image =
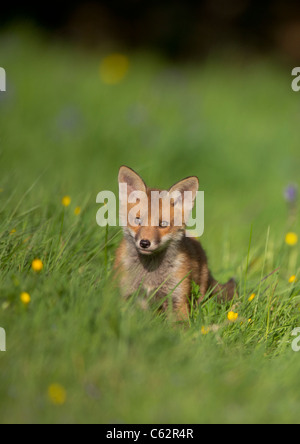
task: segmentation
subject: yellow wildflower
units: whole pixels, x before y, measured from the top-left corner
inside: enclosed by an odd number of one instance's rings
[[[48,389],[48,396],[51,402],[55,405],[62,405],[66,402],[67,394],[65,388],[59,384],[55,383],[51,385],[50,385]]]
[[[22,292],[20,296],[20,298],[22,302],[25,306],[29,304],[31,302],[31,298],[29,294],[30,293],[24,292]]]
[[[286,234],[285,240],[286,244],[290,246],[295,246],[298,242],[298,235],[296,233],[290,232]]]
[[[71,204],[71,200],[70,196],[64,196],[62,199],[62,205],[66,207],[67,207]]]
[[[105,84],[114,85],[120,83],[124,78],[128,72],[129,68],[129,59],[125,55],[119,54],[111,54],[103,59],[100,66],[100,76],[102,80]]]
[[[253,301],[256,296],[256,294],[254,293],[252,294],[251,295],[248,300],[249,302]]]
[[[76,216],[80,215],[81,211],[81,209],[79,206],[75,208],[74,213]]]
[[[295,283],[297,280],[296,276],[294,275],[289,278],[289,283]]]
[[[203,335],[207,335],[209,332],[210,331],[209,328],[205,328],[203,325],[201,329],[201,334]]]
[[[43,263],[40,259],[36,259],[32,262],[31,267],[35,272],[40,272],[43,268]]]
[[[232,312],[234,311],[230,311],[227,316],[227,317],[230,322],[235,322],[238,318],[238,313]]]

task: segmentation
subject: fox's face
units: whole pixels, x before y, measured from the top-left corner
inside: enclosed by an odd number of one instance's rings
[[[151,255],[164,249],[172,242],[178,241],[184,236],[186,223],[190,215],[199,186],[199,182],[197,177],[190,177],[179,182],[166,191],[148,188],[140,176],[128,167],[122,166],[119,172],[120,202],[121,208],[120,213],[125,234],[134,244],[139,253],[145,255]]]

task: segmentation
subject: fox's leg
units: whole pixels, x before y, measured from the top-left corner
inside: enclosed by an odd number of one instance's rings
[[[176,320],[179,321],[188,321],[190,312],[190,309],[188,301],[186,297],[174,308]]]
[[[190,292],[190,284],[191,286],[190,279],[186,278],[176,287],[171,296],[172,298],[172,305],[173,311],[172,315],[175,321],[188,321],[190,312],[190,307],[189,303],[188,296]]]
[[[172,303],[173,307],[173,309],[170,313],[170,308],[168,302],[166,301],[163,303],[162,308],[167,314],[167,316],[170,320],[176,322],[174,323],[181,322],[187,322],[189,318],[189,305],[186,297],[186,300],[183,300],[178,303]]]
[[[127,299],[128,299],[135,293],[136,289],[132,284],[127,272],[122,265],[119,265],[114,267],[114,271],[113,278],[114,284],[119,288],[122,298]]]

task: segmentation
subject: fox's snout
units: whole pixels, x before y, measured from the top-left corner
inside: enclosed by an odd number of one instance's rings
[[[139,227],[135,229],[132,227],[128,228],[131,236],[133,238],[136,247],[141,254],[149,254],[153,253],[158,250],[159,250],[164,246],[166,241],[168,237],[167,230],[165,230],[165,233],[160,233],[161,229],[157,227]]]
[[[151,245],[151,242],[147,239],[142,239],[140,242],[140,247],[144,249],[148,249]]]

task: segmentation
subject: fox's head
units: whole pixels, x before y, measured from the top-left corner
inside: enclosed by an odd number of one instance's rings
[[[163,250],[171,243],[178,241],[185,235],[185,227],[191,213],[199,186],[199,182],[197,177],[189,177],[180,181],[174,185],[167,191],[163,191],[148,187],[140,176],[130,168],[122,166],[119,172],[120,206],[120,214],[126,237],[130,239],[134,244],[139,253],[146,255],[150,255]]]

